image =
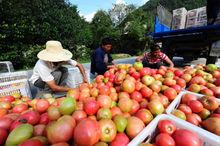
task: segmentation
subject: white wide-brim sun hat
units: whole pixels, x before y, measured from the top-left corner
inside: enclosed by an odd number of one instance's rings
[[[56,62],[67,61],[71,59],[72,58],[72,54],[69,50],[63,49],[62,45],[59,41],[55,41],[51,40],[52,41],[47,41],[46,45],[46,49],[43,50],[38,53],[37,56],[38,58],[45,61]]]

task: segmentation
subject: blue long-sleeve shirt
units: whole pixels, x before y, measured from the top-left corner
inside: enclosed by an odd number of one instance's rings
[[[101,47],[97,48],[92,54],[91,59],[91,71],[89,71],[93,74],[97,73],[98,74],[104,74],[105,72],[106,70],[107,72],[107,65],[111,64],[113,60],[110,54],[110,53],[105,52],[104,49],[103,49]]]

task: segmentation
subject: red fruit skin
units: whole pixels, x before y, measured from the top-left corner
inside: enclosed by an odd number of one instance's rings
[[[156,140],[156,146],[175,146],[175,141],[174,140],[169,134],[165,133],[159,133],[161,134],[157,135]]]
[[[53,144],[61,142],[65,142],[70,140],[72,137],[74,129],[76,125],[76,123],[72,116],[66,115],[61,117],[56,121],[55,122],[51,122],[51,124],[48,124],[46,128],[46,135],[48,139],[49,142]]]
[[[178,129],[180,130],[176,130],[173,134],[172,136],[175,142],[176,142],[176,146],[202,146],[202,143],[197,134],[189,130],[185,129]]]
[[[46,125],[40,124],[35,126],[34,125],[34,130],[33,135],[36,136],[42,136],[44,131],[46,127]]]
[[[178,108],[180,110],[186,114],[184,115],[192,114],[192,111],[190,107],[185,104],[181,104]]]
[[[220,118],[220,114],[217,114],[215,113],[210,116],[213,117]]]
[[[202,111],[203,110],[203,106],[201,102],[197,100],[192,100],[188,102],[188,105],[191,109],[193,113],[198,113]]]
[[[25,113],[20,116],[20,118],[22,118],[27,119],[28,123],[32,125],[33,125],[37,124],[40,119],[40,116],[38,112],[34,111],[29,111]]]
[[[42,142],[40,140],[36,139],[31,139],[27,140],[18,145],[19,146],[44,146]]]
[[[140,91],[143,97],[144,98],[149,99],[150,97],[153,93],[153,92],[150,88],[146,87],[142,87]]]
[[[101,129],[99,123],[97,121],[87,118],[86,118],[81,121],[80,122],[75,128],[74,133],[74,137],[73,135],[74,140],[77,145],[87,146],[91,146],[98,142],[101,136]]]
[[[13,96],[9,95],[8,96],[2,97],[1,101],[9,102],[13,102],[15,99]]]
[[[45,112],[47,110],[50,105],[50,104],[47,100],[43,99],[41,99],[37,101],[36,106],[36,110],[41,113]]]
[[[216,86],[220,86],[220,79],[216,79],[214,83],[215,83]]]
[[[65,142],[61,142],[63,143],[57,143],[50,146],[69,146],[69,144]]]
[[[6,129],[2,128],[0,128],[0,145],[3,145],[5,142],[8,136],[8,133]]]
[[[7,130],[9,129],[13,121],[11,118],[7,117],[2,117],[4,118],[0,118],[0,128],[3,128]]]
[[[96,114],[99,108],[99,105],[97,101],[95,100],[91,100],[86,102],[85,101],[84,107],[83,105],[84,110],[87,114],[88,115],[92,115]]]
[[[178,76],[179,77],[183,75],[185,73],[181,70],[175,70],[174,72],[175,76]]]
[[[17,119],[20,115],[21,114],[15,113],[11,113],[4,116],[5,117],[12,119],[13,121]]]
[[[11,125],[10,128],[10,132],[18,126],[22,124],[26,123],[29,121],[27,119],[23,119],[19,117],[19,118],[14,121]]]
[[[44,114],[41,114],[39,122],[39,124],[42,124],[47,125],[50,121],[47,113],[42,113]]]
[[[183,89],[186,85],[186,81],[184,79],[180,78],[176,80],[176,84],[180,85]]]
[[[75,119],[76,123],[79,123],[82,119],[87,117],[86,113],[82,110],[78,110],[78,111],[73,112],[72,117]]]
[[[172,88],[168,88],[164,90],[164,94],[167,98],[168,97],[169,100],[174,100],[176,98],[177,94],[176,90]]]
[[[131,95],[131,99],[133,99],[137,101],[137,102],[141,102],[143,100],[142,95],[140,92],[136,91],[134,91]]]
[[[196,114],[191,114],[186,116],[186,121],[190,122],[190,123],[195,125],[198,126],[199,125],[199,121],[195,115]]]
[[[128,142],[129,144],[129,139],[125,133],[117,133],[116,137],[115,138],[110,144],[110,146],[127,146]]]
[[[188,94],[184,94],[182,97],[181,102],[182,104],[186,104],[191,100],[197,100],[197,97],[194,95],[190,94],[186,93]]]
[[[140,74],[139,72],[134,72],[133,74],[132,72],[132,77],[134,77],[137,81],[139,79],[141,75]]]
[[[181,92],[182,88],[181,86],[176,84],[177,85],[172,85],[171,88],[175,89],[177,93]]]
[[[167,120],[161,120],[160,122],[159,120],[158,126],[160,133],[165,133],[171,135],[174,131],[175,133],[176,127],[171,121]]]
[[[29,107],[25,104],[20,104],[18,105],[17,105],[12,109],[13,113],[21,113],[27,110],[28,108]]]

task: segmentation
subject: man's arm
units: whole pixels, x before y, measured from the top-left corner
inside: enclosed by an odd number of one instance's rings
[[[141,62],[143,60],[143,56],[138,56],[140,57],[137,57],[135,61],[137,62]]]
[[[78,67],[83,77],[83,81],[86,83],[88,83],[88,80],[86,75],[85,70],[82,64],[81,64],[77,62],[76,67]]]
[[[111,54],[108,54],[108,58],[109,58],[108,62],[111,66],[111,64],[114,65],[116,64],[113,62],[113,58],[112,58]]]
[[[51,81],[47,81],[46,84],[48,84],[48,85],[51,89],[53,92],[66,92],[71,89],[71,88],[57,85],[55,81],[53,80]]]
[[[174,66],[173,62],[168,58],[170,57],[166,57],[165,61],[169,64],[170,67],[174,67]]]

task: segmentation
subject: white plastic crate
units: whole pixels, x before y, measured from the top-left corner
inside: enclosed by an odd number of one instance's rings
[[[0,83],[9,82],[23,79],[27,79],[27,72],[25,71],[20,71],[16,72],[6,73],[1,73],[0,78]]]
[[[182,129],[187,129],[193,132],[197,133],[203,144],[203,146],[220,146],[220,137],[213,134],[204,130],[189,123],[180,119],[176,118],[175,116],[162,114],[158,116],[149,124],[132,140],[127,146],[137,146],[143,142],[151,142],[156,135],[158,131],[157,130],[157,126],[159,121],[162,120],[169,120],[173,122],[176,126],[177,128]]]
[[[196,96],[198,99],[204,96],[205,96],[205,95],[192,92],[185,90],[186,91],[182,91],[173,101],[168,107],[165,112],[168,114],[172,114],[170,113],[175,109],[177,109],[181,101],[181,99],[183,95],[188,93]],[[220,103],[220,100],[216,98],[219,103]]]
[[[76,88],[77,87],[82,83],[83,83],[83,79],[82,75],[80,71],[77,67],[73,67],[75,68],[68,68],[68,72],[69,74],[67,80],[67,85],[72,88]],[[85,70],[85,71],[88,81],[90,81],[90,72],[89,70]]]
[[[12,63],[9,61],[0,61],[0,74],[3,73],[8,73],[9,71],[9,73],[14,71],[14,69]]]
[[[167,108],[166,107],[165,113],[169,113],[168,114],[172,112],[174,110],[172,109],[178,108],[175,106],[178,106],[181,100],[181,98],[185,93],[186,95],[186,91],[184,90],[182,90],[177,96],[170,104]]]
[[[26,96],[31,97],[31,93],[29,85],[27,76],[27,72],[25,71],[19,71],[21,72],[16,72],[1,74],[0,81],[0,97],[7,95],[9,95],[13,93],[19,93],[23,96]]]

